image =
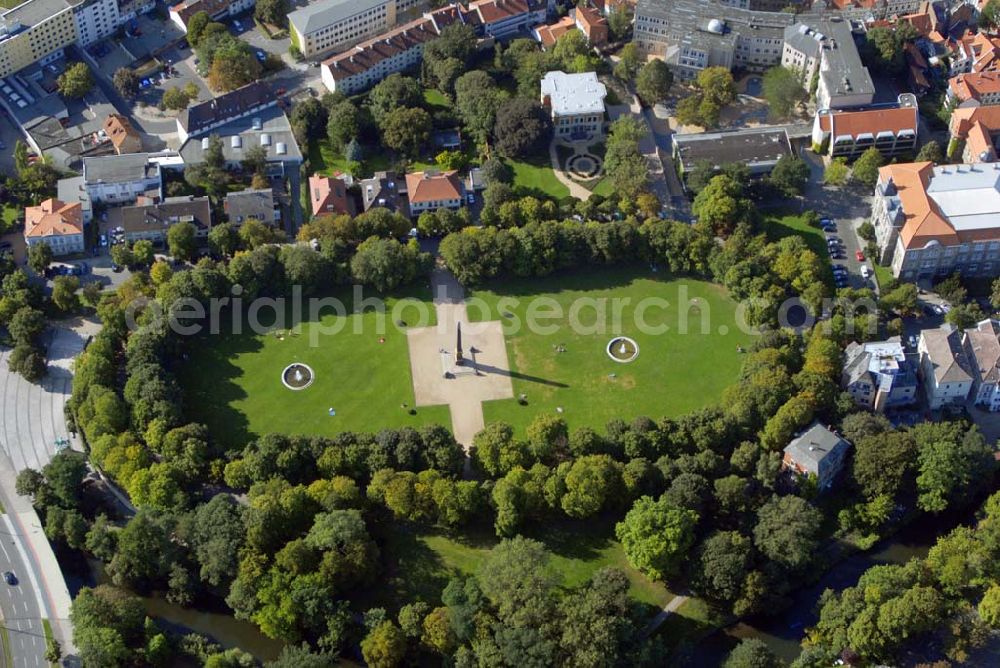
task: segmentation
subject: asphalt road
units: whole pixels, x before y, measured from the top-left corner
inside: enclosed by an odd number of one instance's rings
[[[29,568],[30,558],[19,535],[14,529],[9,517],[5,514],[0,522],[0,571],[13,573],[17,579],[15,586],[0,580],[0,610],[3,626],[6,630],[6,637],[2,639],[8,643],[13,660],[10,668],[37,668],[49,665],[45,660],[46,644],[42,620],[44,616],[39,597],[40,590],[34,575],[37,569],[36,563]]]

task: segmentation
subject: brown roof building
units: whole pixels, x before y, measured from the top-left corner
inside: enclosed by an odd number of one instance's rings
[[[442,172],[428,171],[406,173],[406,186],[411,216],[416,216],[425,211],[432,211],[442,208],[457,209],[463,205],[465,196],[464,185],[455,170]]]
[[[980,72],[978,73],[963,74],[950,78],[948,86],[948,102],[955,101],[960,106],[970,106],[1000,104],[1000,72]]]
[[[577,27],[587,38],[589,44],[593,47],[601,47],[607,45],[609,38],[609,31],[607,19],[600,12],[588,5],[579,5],[575,11],[575,23]]]
[[[963,141],[961,157],[963,163],[993,162],[997,161],[996,139],[1000,132],[1000,106],[991,105],[954,109],[950,122],[951,142],[948,151],[952,154]]]
[[[84,227],[82,207],[79,202],[66,203],[54,198],[49,198],[38,205],[25,208],[25,226],[24,235],[26,243],[30,245],[43,242],[49,245],[55,255],[61,255],[84,251],[83,232]]]
[[[414,67],[422,61],[424,45],[438,36],[434,21],[422,17],[355,46],[322,62],[321,78],[325,86],[332,91],[352,95],[363,91],[379,82],[391,74]]]
[[[576,24],[575,19],[568,15],[563,17],[558,22],[538,26],[533,29],[532,33],[536,40],[542,45],[543,49],[548,49],[554,46],[558,39],[563,35],[576,28]]]
[[[882,263],[891,266],[895,276],[904,280],[917,280],[958,272],[964,275],[995,275],[1000,265],[1000,163],[936,166],[928,162],[889,165],[881,168],[873,199],[872,220]]]
[[[103,130],[110,140],[118,155],[129,153],[138,153],[142,151],[141,137],[125,116],[116,113],[108,116],[103,126]]]
[[[839,111],[833,110],[817,115],[814,121],[813,144],[821,146],[828,143],[828,153],[833,157],[855,157],[871,147],[877,148],[887,157],[910,151],[915,149],[919,119],[916,99],[911,95],[900,97],[905,106],[894,108],[857,111]]]
[[[330,177],[314,174],[309,179],[309,190],[311,206],[313,216],[344,214],[354,214],[353,206],[347,191],[348,186],[344,179],[337,176]]]

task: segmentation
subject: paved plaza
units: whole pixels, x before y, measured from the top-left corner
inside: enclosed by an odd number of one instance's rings
[[[446,270],[437,269],[432,276],[437,325],[432,327],[416,328],[407,331],[409,353],[416,406],[425,406],[447,404],[450,408],[453,432],[457,441],[468,449],[477,433],[485,427],[481,402],[514,397],[511,376],[502,323],[498,321],[469,323],[462,288]],[[454,368],[458,322],[461,326],[464,366]]]
[[[48,352],[48,372],[40,383],[34,384],[7,370],[7,361],[11,352],[10,348],[0,351],[0,390],[2,397],[0,404],[0,446],[9,457],[15,471],[27,468],[41,469],[56,452],[55,440],[70,438],[65,422],[63,408],[71,392],[73,359],[83,350],[87,337],[96,333],[98,326],[90,321],[77,319],[51,329],[46,333]],[[71,439],[71,444],[77,449],[82,449],[78,442]]]

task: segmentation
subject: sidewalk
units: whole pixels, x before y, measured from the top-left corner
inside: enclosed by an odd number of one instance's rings
[[[40,586],[36,591],[40,608],[51,624],[54,637],[60,644],[64,657],[75,654],[76,649],[72,641],[72,628],[69,618],[72,601],[64,578],[51,546],[43,530],[40,519],[28,499],[15,493],[16,474],[12,469],[8,460],[4,456],[0,469],[0,497],[14,530],[23,546],[33,572],[30,580]]]

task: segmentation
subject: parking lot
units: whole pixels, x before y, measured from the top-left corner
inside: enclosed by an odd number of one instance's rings
[[[291,42],[289,38],[271,40],[253,21],[251,12],[247,12],[227,22],[232,32],[250,45],[256,50],[261,50],[265,52],[283,57],[287,54]],[[235,21],[240,23],[241,29],[236,27]]]
[[[12,173],[14,168],[13,149],[16,141],[21,139],[21,135],[12,122],[5,109],[0,109],[0,169],[5,173]]]
[[[184,33],[172,21],[166,20],[162,21],[155,18],[151,15],[141,15],[126,25],[126,35],[122,40],[122,46],[138,60],[149,56],[156,55],[165,47],[184,37]]]

